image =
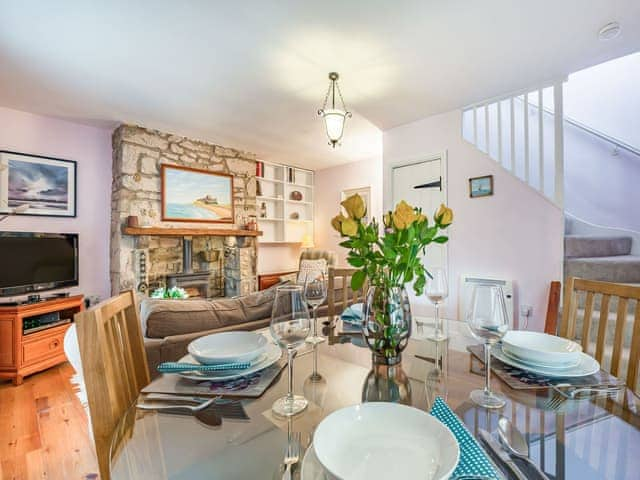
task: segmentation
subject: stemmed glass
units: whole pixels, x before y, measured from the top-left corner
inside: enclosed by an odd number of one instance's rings
[[[303,298],[303,287],[296,285],[286,285],[277,288],[272,310],[272,316],[270,326],[271,335],[280,346],[287,350],[288,360],[288,391],[287,395],[277,400],[272,407],[272,411],[277,415],[288,417],[303,411],[307,406],[308,402],[303,396],[293,395],[293,359],[296,348],[303,344],[310,331],[310,318],[308,310]]]
[[[325,341],[325,338],[318,334],[317,325],[317,310],[319,306],[323,304],[327,296],[327,284],[325,276],[322,271],[311,271],[306,274],[304,286],[304,299],[307,304],[312,307],[313,313],[313,334],[306,339],[306,343],[317,344]]]
[[[444,331],[441,318],[440,317],[440,306],[448,296],[448,282],[445,270],[441,268],[430,269],[431,277],[427,276],[426,293],[427,297],[435,305],[435,329],[433,333],[428,336],[429,339],[437,341],[443,340],[448,337]]]
[[[479,284],[474,287],[472,298],[471,309],[468,315],[467,322],[473,335],[484,343],[485,371],[485,386],[483,390],[475,390],[471,392],[470,397],[477,404],[486,408],[499,408],[505,405],[505,400],[502,396],[492,392],[490,388],[491,361],[491,347],[505,335],[508,329],[508,319],[504,294],[501,286],[489,284]]]

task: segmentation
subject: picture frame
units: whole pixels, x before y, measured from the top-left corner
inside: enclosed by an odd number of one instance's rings
[[[0,212],[9,212],[13,215],[59,217],[77,218],[77,162],[60,158],[10,151],[0,150]]]
[[[194,168],[168,164],[161,164],[161,221],[217,223],[234,223],[233,193],[233,176],[229,174]]]
[[[485,175],[487,176],[474,177],[469,179],[469,194],[470,198],[477,198],[491,196],[493,195],[494,189],[493,175]]]
[[[367,224],[371,218],[371,186],[362,186],[364,187],[353,188],[342,190],[340,202],[357,193],[363,200],[365,204],[366,210],[366,214],[362,221]],[[346,216],[346,211],[342,208],[342,213]]]

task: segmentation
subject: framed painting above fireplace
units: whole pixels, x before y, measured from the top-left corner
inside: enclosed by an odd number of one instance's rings
[[[162,221],[202,222],[217,223],[233,223],[234,216],[233,205],[233,176],[221,173],[215,173],[210,171],[166,164],[162,164],[161,172]]]

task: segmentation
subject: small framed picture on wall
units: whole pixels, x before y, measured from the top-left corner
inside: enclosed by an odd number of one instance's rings
[[[5,151],[0,151],[0,211],[11,211],[18,215],[52,216],[59,217],[76,217],[76,187],[77,165],[75,161],[65,160],[56,158]]]
[[[493,175],[486,175],[488,176],[475,177],[469,179],[469,187],[470,197],[473,198],[484,197],[493,195]]]

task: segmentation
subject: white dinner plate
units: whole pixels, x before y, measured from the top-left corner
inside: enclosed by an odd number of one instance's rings
[[[238,331],[211,334],[193,340],[188,346],[188,351],[200,364],[216,364],[250,362],[254,360],[260,356],[269,342],[265,336],[254,332]]]
[[[571,340],[557,336],[539,332],[520,330],[511,330],[502,339],[503,350],[507,353],[520,359],[526,362],[542,366],[554,365],[567,367],[576,365],[579,361],[580,356],[582,349],[581,345]]]
[[[597,373],[600,369],[600,365],[597,360],[590,356],[581,352],[579,356],[580,360],[576,366],[569,367],[565,369],[552,368],[552,369],[534,365],[517,360],[512,357],[505,355],[502,351],[501,345],[497,344],[491,348],[491,354],[496,358],[504,363],[523,370],[553,378],[564,378],[588,376]]]
[[[208,372],[204,373],[196,372],[190,372],[178,373],[180,377],[198,381],[208,380],[219,381],[224,381],[239,378],[254,373],[258,372],[276,363],[282,357],[282,351],[279,346],[269,342],[262,356],[248,368],[243,370],[227,370],[215,372]],[[188,354],[180,359],[179,362],[199,364],[192,356]]]
[[[577,357],[575,361],[569,364],[557,364],[553,365],[549,364],[539,363],[535,361],[531,361],[520,358],[512,353],[505,349],[503,344],[502,354],[506,356],[515,361],[519,362],[536,367],[548,368],[556,370],[560,369],[561,370],[569,368],[575,367],[579,364],[581,360],[579,356]]]
[[[399,479],[408,480],[427,479],[436,480],[448,478],[457,465],[460,451],[458,443],[449,429],[427,412],[400,404],[381,402],[371,402],[340,409],[327,416],[318,426],[314,434],[314,446],[316,457],[327,472],[338,478],[353,480],[378,480]]]

